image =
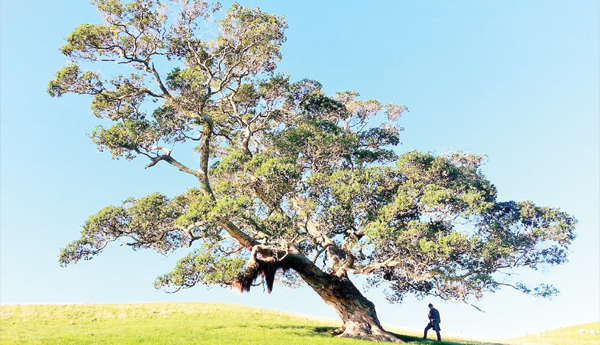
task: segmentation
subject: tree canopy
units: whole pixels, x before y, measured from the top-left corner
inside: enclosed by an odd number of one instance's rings
[[[531,202],[498,201],[496,187],[480,172],[483,156],[459,152],[437,155],[415,151],[399,154],[396,149],[402,129],[397,123],[407,107],[375,100],[361,100],[358,92],[346,91],[327,96],[317,81],[304,79],[296,82],[276,69],[287,26],[285,18],[235,4],[218,21],[213,19],[220,6],[200,0],[137,0],[124,4],[118,0],[93,0],[105,23],[80,25],[70,34],[60,51],[71,60],[49,83],[48,93],[55,98],[68,93],[91,95],[91,113],[104,121],[89,135],[100,150],[109,150],[113,158],[147,159],[147,168],[166,163],[197,178],[199,184],[173,197],[156,193],[102,209],[84,223],[81,237],[63,248],[58,259],[62,265],[93,258],[111,242],[123,240],[134,249],[152,249],[163,254],[186,247],[190,251],[171,272],[157,278],[154,286],[172,291],[200,284],[232,286],[244,291],[263,281],[271,292],[275,280],[292,286],[306,281],[345,321],[342,335],[391,340],[379,324],[372,304],[359,293],[348,277],[348,272],[367,275],[371,284],[388,284],[388,300],[399,303],[408,293],[470,303],[506,285],[530,294],[549,296],[557,292],[550,284],[531,287],[498,274],[519,268],[561,264],[567,260],[568,246],[574,238],[575,218],[555,208],[541,207]],[[195,167],[175,157],[177,153],[192,149],[200,160]],[[111,62],[117,64],[102,76],[92,65]]]

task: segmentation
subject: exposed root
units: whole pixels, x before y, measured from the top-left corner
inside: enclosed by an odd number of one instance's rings
[[[330,335],[335,336],[340,336],[344,331],[345,330],[344,327],[340,327],[340,328],[335,329],[328,332]]]
[[[384,331],[374,330],[372,332],[368,332],[361,330],[355,330],[353,331],[347,330],[343,327],[329,331],[329,335],[336,336],[343,338],[348,338],[369,340],[379,342],[384,342],[405,343],[402,340],[389,333]]]
[[[388,333],[374,333],[368,334],[364,333],[360,334],[350,334],[342,333],[339,337],[345,338],[362,339],[374,341],[379,342],[384,342],[405,343],[402,340]]]

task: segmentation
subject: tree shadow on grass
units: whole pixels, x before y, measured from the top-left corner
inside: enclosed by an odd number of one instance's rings
[[[396,333],[392,332],[388,332],[395,336],[403,341],[407,343],[429,344],[450,345],[467,345],[465,344],[472,345],[504,345],[506,344],[494,343],[489,343],[473,341],[456,342],[456,341],[443,341],[438,342],[437,340],[431,339],[424,339],[421,337],[409,336]]]
[[[424,339],[420,337],[410,336],[400,334],[392,332],[388,332],[406,343],[413,344],[421,344],[450,345],[463,345],[467,344],[472,345],[504,345],[506,344],[494,343],[485,343],[473,341],[460,342],[448,341],[444,341],[438,342],[437,340],[429,339]],[[327,334],[336,328],[334,327],[317,327],[313,329],[314,332],[323,334]]]
[[[327,333],[337,328],[334,327],[317,327],[313,329],[314,332],[321,333]]]

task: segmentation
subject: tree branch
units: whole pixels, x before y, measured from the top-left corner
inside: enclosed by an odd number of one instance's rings
[[[152,167],[161,161],[165,161],[172,165],[176,167],[181,171],[195,176],[199,179],[202,179],[202,172],[200,171],[189,168],[171,157],[171,151],[165,148],[157,146],[153,146],[147,151],[157,150],[161,150],[166,153],[163,155],[159,155],[151,159],[151,163],[145,166],[145,169]],[[147,153],[146,156],[150,157]]]

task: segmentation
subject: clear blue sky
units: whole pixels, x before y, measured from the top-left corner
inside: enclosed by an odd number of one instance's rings
[[[575,215],[580,221],[569,264],[533,272],[521,271],[525,280],[553,283],[562,293],[552,300],[540,300],[508,290],[484,297],[478,305],[488,313],[481,313],[470,307],[429,298],[423,301],[410,297],[402,305],[389,305],[377,289],[365,293],[376,305],[382,324],[419,329],[425,327],[428,302],[433,302],[442,313],[445,333],[490,337],[516,336],[600,319],[599,152],[600,9],[598,1],[507,0],[483,1],[376,1],[368,5],[363,1],[289,1],[245,0],[240,3],[287,16],[289,27],[279,71],[289,73],[295,81],[306,77],[320,81],[329,93],[339,90],[357,90],[363,97],[404,104],[411,110],[401,120],[405,129],[399,151],[417,150],[438,152],[461,150],[490,156],[482,171],[498,187],[500,200],[532,200],[538,205],[555,206]],[[134,252],[125,247],[111,246],[98,258],[61,269],[56,259],[60,248],[78,237],[82,222],[106,205],[117,205],[129,196],[140,197],[156,191],[175,196],[195,183],[167,165],[144,170],[145,161],[111,161],[108,153],[99,153],[86,136],[97,123],[89,112],[89,98],[70,96],[52,100],[45,92],[47,82],[66,61],[58,50],[67,35],[80,23],[100,21],[93,7],[83,0],[1,0],[1,221],[0,304],[73,303],[120,303],[166,301],[215,301],[253,305],[337,319],[337,315],[308,288],[289,291],[278,288],[270,295],[258,288],[243,296],[224,289],[198,287],[171,295],[153,289],[153,278],[170,270],[182,252],[165,259],[154,252]]]

